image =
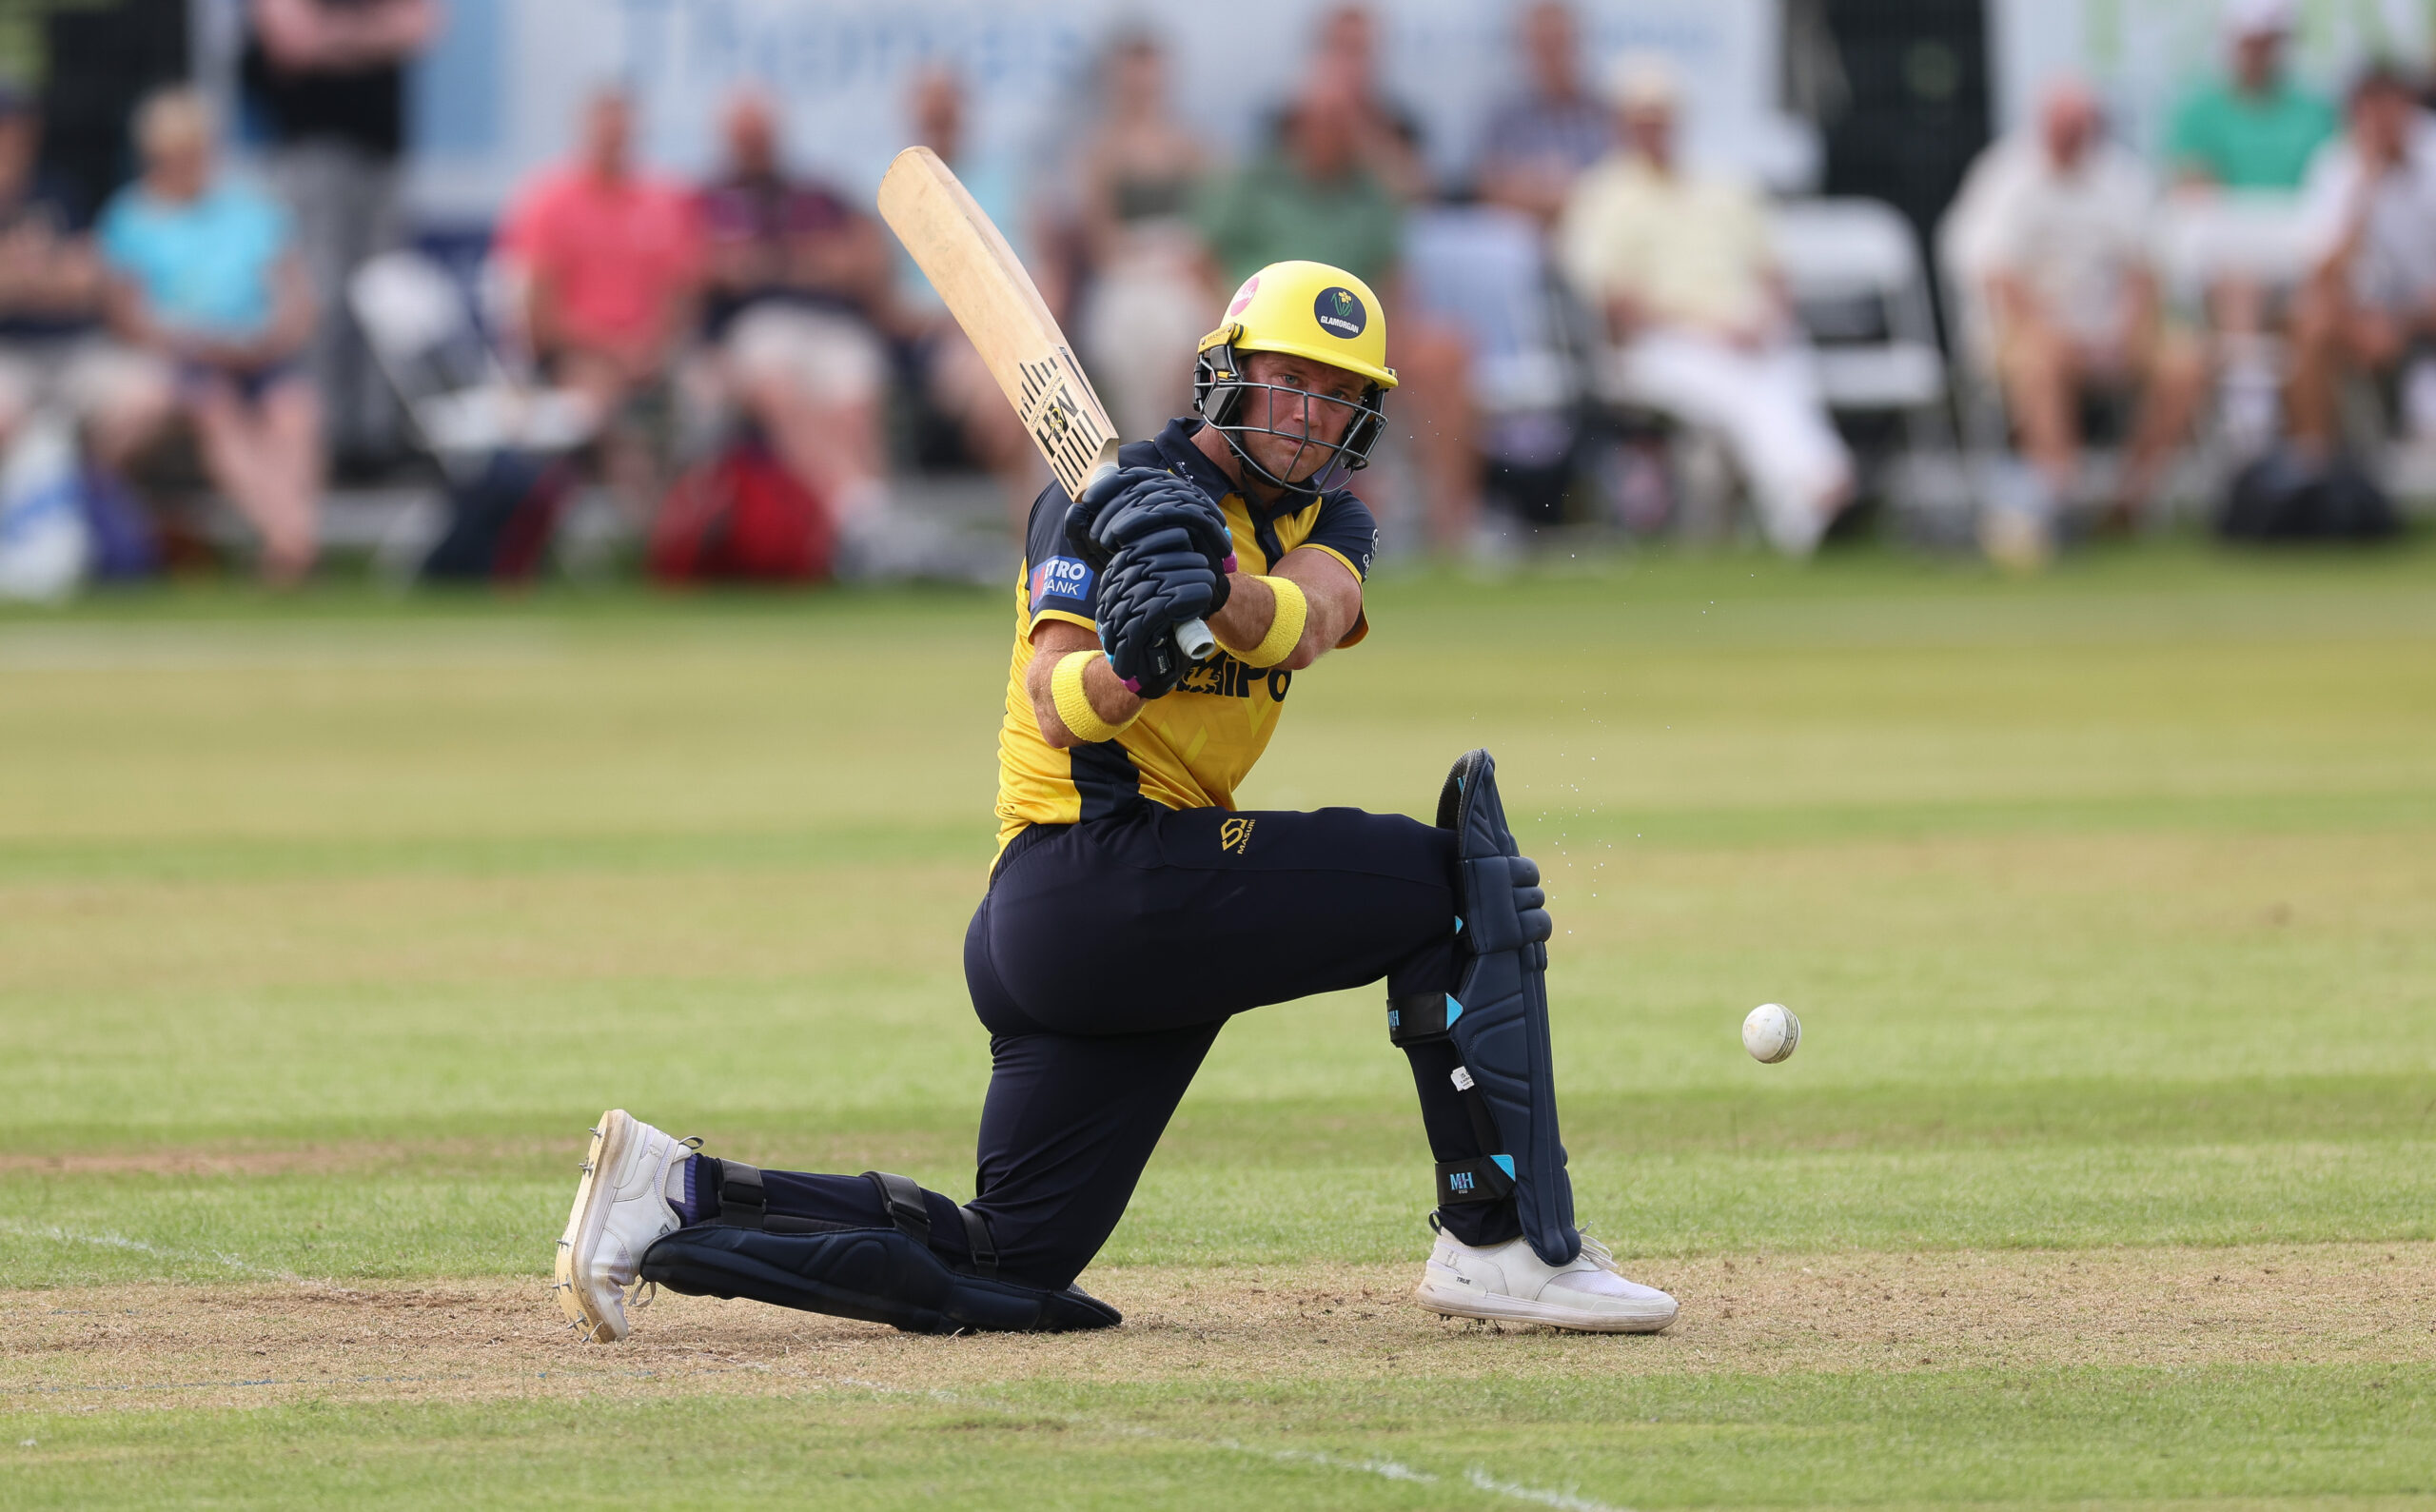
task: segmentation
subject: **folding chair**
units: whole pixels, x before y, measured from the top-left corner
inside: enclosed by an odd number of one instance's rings
[[[1553,516],[1570,472],[1584,393],[1581,349],[1570,307],[1553,275],[1537,223],[1520,212],[1494,206],[1461,206],[1422,210],[1407,223],[1403,264],[1405,286],[1420,308],[1462,330],[1471,352],[1470,389],[1482,420],[1483,448],[1496,478],[1528,516]]]
[[[569,390],[533,387],[514,381],[475,322],[465,294],[442,266],[423,254],[402,250],[376,257],[360,267],[348,281],[347,301],[379,367],[398,395],[418,436],[454,484],[477,479],[501,450],[558,456],[586,444],[598,431],[600,420],[589,399]]]
[[[1771,229],[1778,263],[1796,311],[1813,341],[1821,389],[1831,409],[1852,413],[1900,413],[1914,445],[1953,446],[1953,430],[1946,405],[1946,368],[1937,340],[1928,280],[1908,222],[1891,206],[1865,198],[1790,201],[1772,207]]]

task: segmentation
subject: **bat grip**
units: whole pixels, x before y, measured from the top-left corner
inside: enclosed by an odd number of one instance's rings
[[[1196,662],[1204,661],[1215,652],[1216,642],[1203,619],[1197,617],[1179,623],[1174,630],[1175,642],[1188,659]]]
[[[1189,660],[1198,663],[1208,660],[1219,648],[1204,619],[1196,617],[1177,624],[1173,633],[1176,644]],[[1221,575],[1235,572],[1238,559],[1230,551],[1220,567]]]

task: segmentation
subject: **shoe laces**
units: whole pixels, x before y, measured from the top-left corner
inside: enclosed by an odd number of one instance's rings
[[[1579,1234],[1581,1257],[1591,1260],[1599,1268],[1621,1275],[1621,1270],[1612,1253],[1602,1243],[1585,1231]]]

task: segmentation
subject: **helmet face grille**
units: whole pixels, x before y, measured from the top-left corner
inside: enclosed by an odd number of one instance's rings
[[[1268,486],[1290,492],[1322,492],[1340,485],[1346,477],[1365,467],[1384,427],[1384,390],[1372,382],[1359,400],[1351,401],[1290,385],[1250,382],[1242,376],[1240,361],[1230,344],[1219,344],[1202,352],[1196,363],[1194,407],[1220,433],[1247,473]],[[1254,458],[1245,438],[1264,434],[1294,442],[1297,447],[1280,475]],[[1344,413],[1342,432],[1334,442],[1323,439],[1336,411]],[[1249,414],[1273,422],[1291,416],[1286,422],[1250,423]]]

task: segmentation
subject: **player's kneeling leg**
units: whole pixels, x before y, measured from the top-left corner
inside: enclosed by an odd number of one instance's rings
[[[890,1227],[843,1227],[769,1213],[758,1170],[737,1161],[719,1161],[718,1210],[714,1221],[678,1229],[658,1239],[642,1258],[641,1277],[678,1293],[750,1299],[802,1310],[888,1324],[912,1333],[948,1334],[973,1331],[1064,1331],[1114,1326],[1122,1315],[1075,1287],[1053,1291],[998,1278],[987,1223],[970,1208],[961,1208],[971,1268],[954,1267],[930,1245],[930,1218],[922,1188],[905,1177],[869,1171],[894,1221]]]

